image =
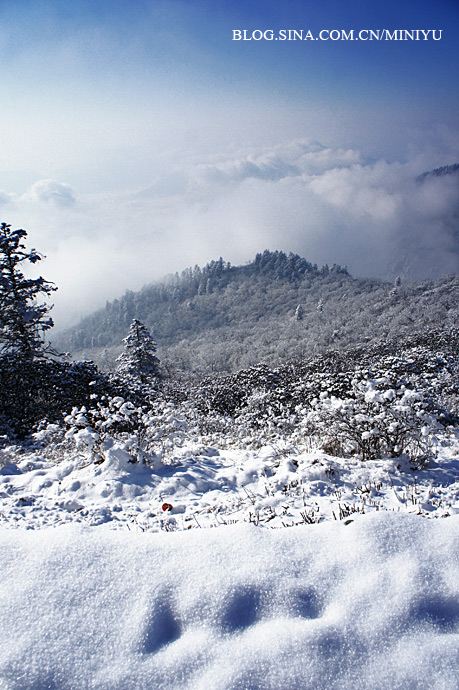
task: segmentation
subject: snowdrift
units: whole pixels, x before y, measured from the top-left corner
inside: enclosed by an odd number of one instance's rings
[[[247,690],[292,689],[420,689],[453,690],[459,676],[459,517],[434,520],[388,513],[359,516],[350,524],[332,523],[275,530],[245,525],[177,533],[142,534],[69,526],[37,531],[1,530],[0,629],[0,687],[9,690],[75,689],[121,690],[140,689]]]

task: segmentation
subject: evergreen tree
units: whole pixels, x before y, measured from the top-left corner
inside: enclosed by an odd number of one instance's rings
[[[27,250],[23,241],[28,233],[22,229],[12,230],[10,225],[2,223],[0,227],[0,355],[17,355],[28,361],[40,358],[52,351],[49,345],[44,342],[44,333],[54,325],[48,314],[52,306],[37,301],[40,295],[47,296],[57,289],[53,284],[41,277],[29,278],[24,275],[23,266],[28,263],[35,264],[43,258],[35,249]]]
[[[303,320],[304,316],[304,309],[302,305],[300,304],[296,307],[295,314],[295,318],[298,322],[299,321]]]
[[[124,345],[124,351],[117,359],[118,365],[117,370],[122,376],[131,377],[138,380],[142,383],[147,383],[154,379],[160,378],[159,360],[156,354],[157,347],[155,342],[145,325],[135,318],[131,324],[128,335],[123,341]]]
[[[44,338],[45,333],[54,325],[49,315],[50,305],[38,300],[49,295],[57,288],[42,277],[36,278],[27,278],[28,264],[35,264],[43,258],[35,249],[27,250],[25,244],[26,230],[12,230],[10,225],[3,222],[0,226],[0,434],[6,434],[14,438],[23,438],[35,428],[37,423],[44,419],[52,421],[61,419],[64,412],[75,406],[89,405],[94,394],[113,394],[114,389],[108,379],[99,373],[93,363],[62,361],[45,355],[56,354]]]

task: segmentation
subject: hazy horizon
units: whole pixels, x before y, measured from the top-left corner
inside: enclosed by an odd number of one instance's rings
[[[28,229],[30,244],[48,256],[39,270],[58,285],[54,314],[57,326],[64,327],[113,298],[172,272],[222,256],[233,263],[244,263],[264,248],[296,252],[317,263],[344,263],[355,276],[389,277],[399,272],[418,280],[459,271],[459,187],[456,176],[416,183],[416,177],[423,172],[459,161],[459,91],[453,88],[459,62],[459,9],[454,2],[374,2],[370,8],[358,0],[345,4],[328,0],[318,8],[314,2],[220,2],[140,1],[130,5],[120,1],[35,2],[0,3],[3,103],[0,120],[3,136],[0,171],[2,220]],[[446,29],[443,41],[414,43],[232,43],[232,28],[326,27],[418,27]]]

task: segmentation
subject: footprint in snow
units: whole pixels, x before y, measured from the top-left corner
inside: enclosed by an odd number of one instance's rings
[[[299,589],[292,592],[291,599],[291,611],[295,614],[307,619],[314,619],[319,618],[322,614],[322,608],[317,594],[313,587],[308,588]]]
[[[456,598],[431,597],[421,600],[411,607],[410,614],[406,619],[422,624],[427,623],[435,626],[441,633],[453,633],[459,631],[459,603]]]
[[[237,632],[251,626],[257,621],[260,607],[260,593],[257,588],[249,586],[240,586],[231,592],[228,602],[224,608],[222,622],[222,628],[228,632]]]
[[[159,651],[164,647],[180,638],[181,634],[181,627],[172,608],[170,598],[170,592],[164,591],[155,598],[153,609],[147,623],[143,638],[142,651],[145,654],[153,654]]]

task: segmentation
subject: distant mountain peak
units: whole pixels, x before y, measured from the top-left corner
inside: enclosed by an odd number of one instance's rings
[[[247,264],[235,266],[220,258],[202,267],[196,266],[145,287],[137,292],[130,291],[82,320],[79,324],[56,337],[55,347],[84,359],[93,358],[106,369],[112,367],[133,319],[138,319],[148,327],[158,344],[159,359],[186,376],[230,372],[249,367],[261,361],[271,365],[297,357],[301,358],[332,349],[341,349],[382,338],[400,337],[429,328],[444,328],[457,322],[459,278],[449,278],[415,287],[401,281],[389,282],[373,279],[354,278],[340,265],[319,267],[294,253],[264,250]]]
[[[434,169],[423,173],[417,177],[417,181],[422,182],[429,178],[434,177],[443,177],[445,176],[459,174],[459,163],[454,163],[456,164],[447,165],[440,167]]]

